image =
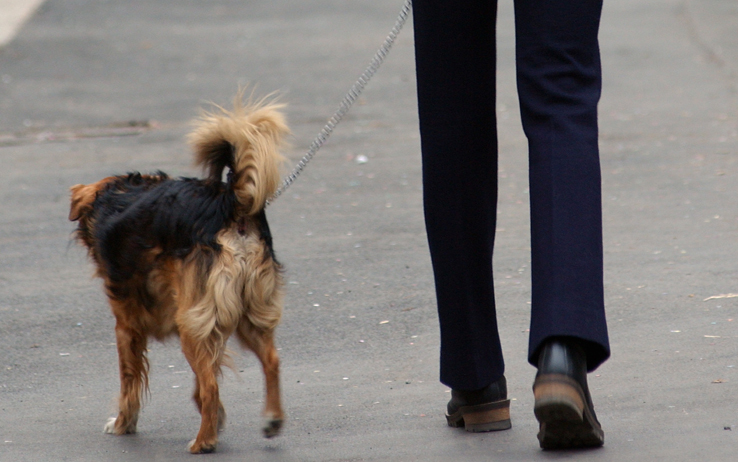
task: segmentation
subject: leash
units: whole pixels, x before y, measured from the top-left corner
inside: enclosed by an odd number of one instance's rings
[[[406,21],[412,6],[412,0],[405,1],[394,26],[374,56],[369,65],[352,86],[342,100],[339,107],[310,145],[308,150],[289,175],[285,177],[281,186],[266,203],[267,207],[281,195],[298,177],[313,157],[328,139],[333,131],[360,95],[369,81],[379,68],[385,59]]]

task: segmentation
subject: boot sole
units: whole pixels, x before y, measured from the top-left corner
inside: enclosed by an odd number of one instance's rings
[[[510,411],[510,400],[502,400],[493,402],[470,406],[462,406],[457,411],[452,414],[446,414],[447,422],[449,426],[458,428],[464,427],[467,432],[485,432],[506,430],[511,428]]]
[[[533,387],[535,398],[534,413],[540,424],[538,437],[541,449],[568,449],[592,447],[601,447],[604,443],[604,433],[588,404],[584,393],[580,385],[574,380],[566,375],[556,374],[548,374],[537,377]]]

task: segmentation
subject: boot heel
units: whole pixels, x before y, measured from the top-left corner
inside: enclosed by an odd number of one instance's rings
[[[446,415],[448,425],[452,427],[464,427],[467,432],[484,432],[505,430],[511,428],[510,411],[510,399],[470,406],[462,406],[457,411],[450,415]]]
[[[581,387],[572,379],[564,375],[554,374],[548,374],[537,377],[533,388],[535,399],[534,412],[539,421],[582,421],[585,405]]]
[[[596,447],[604,445],[604,434],[599,423],[585,400],[585,395],[581,387],[576,381],[565,375],[559,374],[543,374],[536,378],[533,388],[535,398],[534,413],[540,424],[540,429],[538,437],[542,449],[561,449],[583,447]]]

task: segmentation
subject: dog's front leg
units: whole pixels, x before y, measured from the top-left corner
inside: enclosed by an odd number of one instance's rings
[[[119,412],[117,418],[110,418],[104,428],[104,432],[118,435],[135,433],[141,402],[141,393],[147,382],[147,364],[145,355],[147,340],[144,335],[128,323],[128,319],[118,317],[115,329],[119,361],[121,388],[119,400]]]

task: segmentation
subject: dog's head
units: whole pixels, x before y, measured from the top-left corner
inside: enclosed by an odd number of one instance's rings
[[[69,221],[77,221],[91,211],[95,200],[99,191],[109,182],[116,177],[107,177],[95,183],[87,185],[78,184],[70,188],[71,194],[71,203],[69,217]]]

